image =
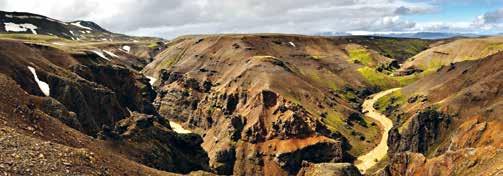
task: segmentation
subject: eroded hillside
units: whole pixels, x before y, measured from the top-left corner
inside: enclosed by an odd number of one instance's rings
[[[156,79],[154,86],[158,88],[158,95],[155,102],[160,114],[176,121],[204,136],[203,146],[210,156],[210,166],[219,173],[244,175],[253,173],[272,174],[294,174],[301,168],[301,161],[318,162],[352,162],[353,158],[366,152],[373,148],[380,139],[380,129],[372,120],[361,117],[360,106],[364,97],[385,87],[400,85],[386,73],[377,71],[378,67],[398,63],[392,59],[381,55],[379,50],[374,50],[362,44],[375,44],[391,39],[383,38],[333,38],[290,35],[221,35],[180,37],[170,42],[168,48],[159,54],[142,72]],[[382,87],[366,77],[360,69],[368,69],[390,78]]]
[[[503,76],[502,52],[474,61],[465,61],[441,67],[434,73],[381,99],[377,107],[386,114],[393,118],[395,126],[388,140],[390,144],[388,172],[392,175],[402,175],[406,174],[415,175],[497,175],[501,170],[502,156],[501,149],[503,136],[500,134],[503,126],[503,119],[501,118],[503,97],[501,93]]]
[[[64,22],[35,14],[0,12],[0,118],[0,174],[9,175],[47,174],[52,175],[165,175],[186,174],[197,175],[318,175],[323,174],[342,175],[379,174],[402,175],[497,175],[501,170],[502,127],[501,118],[501,102],[502,58],[500,37],[435,40],[405,39],[366,36],[352,37],[328,37],[276,34],[244,34],[183,36],[170,41],[147,37],[134,37],[112,33],[91,22],[80,21]],[[390,118],[392,122],[384,123],[380,118]]]

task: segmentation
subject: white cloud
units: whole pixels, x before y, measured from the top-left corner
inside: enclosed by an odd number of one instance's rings
[[[440,28],[441,25],[428,26],[411,21],[405,20],[400,16],[408,15],[430,13],[439,9],[429,1],[384,0],[276,0],[272,1],[256,0],[220,0],[216,1],[204,0],[87,0],[46,0],[42,1],[22,0],[2,0],[0,4],[1,10],[16,11],[28,11],[67,21],[80,19],[93,21],[112,31],[135,35],[159,36],[169,38],[186,34],[227,33],[247,33],[270,32],[311,34],[326,31],[335,32],[358,31],[405,31],[416,30],[420,28]]]
[[[488,12],[487,12],[482,15],[479,16],[473,21],[472,26],[485,30],[503,30],[503,8],[492,11]]]

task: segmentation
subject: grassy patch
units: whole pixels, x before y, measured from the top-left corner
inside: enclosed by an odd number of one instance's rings
[[[25,40],[34,41],[45,42],[57,40],[67,40],[55,36],[45,35],[24,34],[0,34],[0,39],[6,39]]]
[[[403,95],[402,94],[400,89],[378,99],[374,106],[379,112],[385,113],[387,107],[398,107],[406,102],[406,97]]]
[[[346,49],[350,58],[350,60],[351,62],[360,64],[368,66],[375,64],[371,55],[367,50],[367,49],[359,47],[350,47]]]
[[[503,51],[503,43],[492,43],[488,45],[487,48],[484,49],[482,53],[490,55],[489,54],[495,53],[501,51]]]
[[[378,72],[374,69],[369,67],[362,67],[357,70],[370,84],[380,87],[382,89],[387,89],[400,86],[399,85],[399,82],[390,76],[380,72]]]
[[[363,127],[355,123],[353,126],[350,126],[346,123],[342,114],[336,111],[328,111],[325,119],[323,120],[325,124],[331,131],[340,133],[347,138],[351,146],[352,146],[349,152],[353,155],[356,156],[363,154],[371,150],[378,141],[381,132],[377,126],[369,125],[367,127]],[[365,121],[367,123],[371,125],[372,121]],[[364,139],[361,138],[364,137]]]
[[[338,81],[336,77],[333,77],[332,73],[324,69],[320,70],[314,68],[308,67],[301,67],[299,71],[302,75],[314,84],[319,86],[326,87],[332,89],[337,89],[338,87]]]
[[[153,42],[147,45],[147,47],[151,49],[154,49],[158,47],[159,46],[157,42]]]
[[[370,46],[381,54],[390,58],[400,60],[404,60],[413,56],[426,49],[431,42],[432,41],[417,39],[404,39],[384,38],[379,38],[371,41],[372,45]]]
[[[367,81],[369,81],[371,85],[377,86],[384,90],[387,89],[398,87],[402,87],[408,85],[429,74],[435,71],[431,69],[418,74],[409,75],[405,76],[393,76],[385,74],[386,73],[379,72],[372,68],[368,67],[362,67],[357,70]]]

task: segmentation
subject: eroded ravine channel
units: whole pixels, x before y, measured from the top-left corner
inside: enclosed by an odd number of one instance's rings
[[[366,99],[362,105],[362,110],[367,118],[371,118],[379,122],[383,129],[383,133],[380,141],[378,145],[373,149],[369,152],[365,154],[358,157],[355,163],[357,168],[363,173],[364,173],[369,169],[373,167],[387,155],[388,147],[387,138],[388,140],[388,133],[393,126],[392,121],[384,115],[377,111],[373,106],[376,101],[380,98],[392,92],[401,89],[399,88],[394,88],[377,93],[370,96]]]

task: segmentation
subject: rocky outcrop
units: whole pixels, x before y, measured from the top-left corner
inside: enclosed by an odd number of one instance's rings
[[[58,101],[52,98],[43,98],[42,101],[40,109],[49,115],[54,117],[58,119],[62,122],[71,127],[80,131],[83,131],[82,126],[79,121],[75,112],[70,111],[62,104]]]
[[[234,165],[236,158],[236,153],[235,148],[236,147],[232,146],[228,148],[225,148],[216,152],[215,162],[214,162],[212,167],[214,171],[218,174],[223,175],[232,175],[233,173]]]
[[[115,141],[116,144],[122,145],[131,153],[135,153],[132,157],[139,162],[158,169],[185,174],[197,170],[209,170],[207,153],[201,148],[202,138],[198,135],[193,133],[185,134],[178,134],[172,130],[167,119],[159,116],[134,113],[131,116],[120,121],[113,127],[109,128],[107,127],[99,134],[100,138]]]
[[[433,109],[426,109],[426,110],[419,112],[412,117],[411,116],[412,120],[400,133],[397,127],[395,127],[390,131],[390,135],[388,139],[389,149],[390,153],[395,153],[402,152],[406,151],[415,152],[426,154],[431,150],[435,150],[436,145],[443,140],[444,140],[450,127],[451,117],[445,114],[439,112]]]
[[[54,75],[46,74],[41,74],[41,79],[47,80],[47,82],[51,88],[51,96],[63,104],[69,110],[77,114],[77,118],[81,125],[83,132],[92,136],[96,136],[96,133],[100,131],[103,125],[111,125],[127,116],[129,114],[125,108],[119,102],[117,94],[108,88],[83,80],[74,81]],[[77,129],[79,127],[71,126]]]
[[[426,176],[449,175],[498,175],[502,171],[499,163],[503,162],[503,150],[490,146],[485,146],[487,147],[473,148],[467,148],[459,150],[446,152],[443,154],[436,157],[429,158],[420,153],[406,152],[395,154],[391,159],[389,165],[384,172],[390,175],[422,175]]]
[[[343,153],[342,148],[340,142],[319,142],[294,151],[283,153],[277,153],[274,159],[274,161],[278,163],[280,167],[284,168],[286,170],[291,174],[295,174],[300,170],[302,162],[304,161],[316,163],[331,162],[339,162],[343,160]]]
[[[118,97],[120,104],[124,107],[130,108],[128,110],[149,114],[155,114],[156,112],[152,104],[157,94],[153,90],[147,79],[141,75],[124,67],[108,65],[90,65],[86,66],[82,65],[77,65],[73,67],[73,72],[77,73],[80,76],[88,80],[102,85],[114,91]]]
[[[361,174],[358,170],[353,164],[349,163],[322,163],[314,164],[316,163],[303,162],[302,167],[297,176],[360,176]]]

